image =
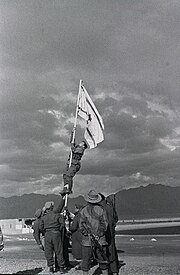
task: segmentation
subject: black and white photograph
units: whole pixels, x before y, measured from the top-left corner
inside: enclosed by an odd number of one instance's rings
[[[180,31],[180,0],[4,0],[0,0],[0,274],[14,274],[35,275],[39,274],[102,275],[173,275],[180,274]]]

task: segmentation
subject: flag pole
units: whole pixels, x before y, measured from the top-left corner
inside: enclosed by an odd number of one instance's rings
[[[79,84],[79,88],[77,100],[76,106],[75,117],[73,130],[73,134],[71,143],[74,143],[75,141],[76,128],[77,122],[78,109],[79,103],[80,89],[81,91],[82,80],[80,80]],[[71,150],[69,163],[69,167],[71,166],[72,160],[72,150]],[[67,207],[68,194],[66,194],[65,197],[65,207]]]
[[[78,98],[77,99],[76,108],[75,117],[73,130],[73,134],[71,143],[74,143],[75,139],[75,134],[77,122],[78,109],[79,103],[80,89],[81,91],[82,80],[80,80],[79,85]],[[72,156],[71,156],[69,164],[69,168],[71,166]],[[71,152],[72,154],[72,151]]]

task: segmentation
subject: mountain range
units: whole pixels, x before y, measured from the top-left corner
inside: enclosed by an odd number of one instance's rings
[[[115,200],[116,208],[119,218],[119,219],[158,218],[165,218],[176,217],[180,216],[180,187],[172,187],[160,184],[150,184],[144,187],[133,188],[119,191],[115,195]],[[36,210],[43,207],[46,201],[54,201],[57,206],[59,197],[60,196],[51,194],[47,195],[35,194],[25,194],[21,196],[14,196],[6,198],[0,196],[0,219],[23,218],[33,218]],[[68,198],[68,207],[69,211],[74,211],[74,207],[76,203],[80,204],[85,205],[85,201],[83,196],[79,196],[75,198]]]

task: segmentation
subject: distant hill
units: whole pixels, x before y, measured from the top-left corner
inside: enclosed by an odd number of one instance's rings
[[[173,187],[167,186],[160,184],[150,184],[145,187],[141,186],[142,187],[125,190],[119,191],[116,195],[116,208],[120,219],[124,219],[131,218],[129,219],[142,218],[151,218],[176,217],[180,216],[180,187]]]
[[[51,194],[47,195],[35,194],[25,194],[21,196],[14,196],[6,198],[0,197],[0,219],[21,218],[30,218],[34,217],[34,214],[37,209],[43,207],[47,201],[54,201],[56,207],[59,199],[59,195],[55,195]],[[69,198],[68,201],[68,208],[70,211],[74,211],[74,207],[76,203],[81,203],[83,206],[85,203],[85,199],[81,196],[74,198]]]
[[[146,218],[175,217],[180,216],[180,187],[172,187],[159,184],[155,185],[151,183],[149,186],[143,187],[134,188],[120,191],[116,193],[116,207],[118,215],[120,219],[131,219]],[[14,196],[7,198],[0,197],[0,219],[15,218],[28,218],[33,217],[36,210],[43,207],[46,201],[54,201],[57,206],[59,196],[57,195],[26,194],[22,196]],[[70,211],[74,211],[74,205],[77,203],[85,204],[84,198],[81,196],[74,198],[68,198],[68,207]]]

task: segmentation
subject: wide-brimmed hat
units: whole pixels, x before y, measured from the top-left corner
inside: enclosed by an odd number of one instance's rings
[[[94,190],[90,190],[88,194],[84,195],[84,198],[87,202],[92,203],[97,203],[101,201],[102,199],[100,195]]]
[[[54,206],[54,202],[52,201],[48,201],[47,203],[46,201],[44,208],[47,210]]]

